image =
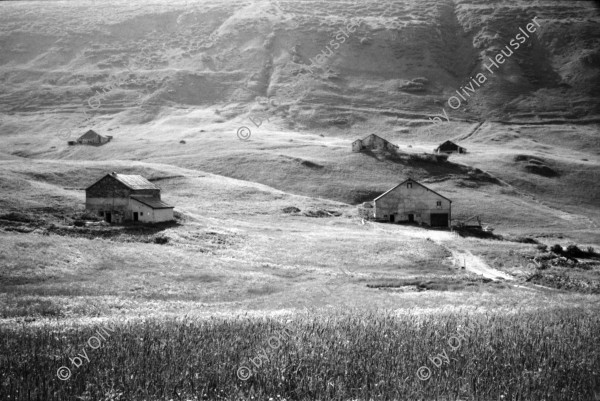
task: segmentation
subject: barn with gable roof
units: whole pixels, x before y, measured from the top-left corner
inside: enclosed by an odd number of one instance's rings
[[[385,139],[378,136],[379,135],[371,134],[366,137],[362,139],[358,139],[352,142],[352,152],[360,152],[363,150],[394,150],[398,149],[398,146],[391,143]]]
[[[80,144],[91,145],[101,145],[109,142],[112,138],[112,136],[104,136],[97,133],[93,130],[89,130],[77,139],[76,143]]]
[[[112,172],[86,188],[86,210],[99,216],[109,223],[120,223],[124,221],[136,221],[150,223],[170,221],[174,220],[173,207],[167,204],[161,200],[161,189],[140,175],[125,175]]]
[[[416,223],[433,227],[449,227],[451,220],[451,200],[428,188],[414,180],[409,178],[380,195],[371,202],[367,204],[363,204],[359,209],[362,217],[375,220],[377,221],[395,223],[401,222]]]

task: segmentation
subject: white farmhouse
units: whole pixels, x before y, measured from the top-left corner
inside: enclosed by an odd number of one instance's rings
[[[384,221],[393,223],[400,222],[413,222],[426,225],[433,227],[449,227],[451,219],[451,200],[426,187],[414,180],[410,178],[392,188],[373,200],[368,207],[363,206],[361,211],[366,212],[366,217],[379,221]]]

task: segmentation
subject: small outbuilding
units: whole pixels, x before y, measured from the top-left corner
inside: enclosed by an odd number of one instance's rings
[[[151,223],[158,222],[169,221],[173,220],[173,207],[160,200],[146,197],[137,196],[130,196],[130,210],[132,215],[133,221],[138,221]]]
[[[434,151],[436,153],[445,153],[449,154],[454,153],[458,153],[462,154],[467,152],[466,148],[464,148],[460,146],[449,140],[447,140],[447,141],[438,146]]]
[[[384,193],[373,200],[368,208],[364,205],[360,209],[360,215],[377,221],[383,221],[392,223],[403,222],[412,222],[427,225],[433,227],[449,227],[451,219],[451,200],[428,188],[414,180],[409,178]]]
[[[112,138],[112,136],[104,136],[99,134],[92,130],[89,130],[75,141],[79,144],[88,145],[101,145],[109,142]]]
[[[95,213],[109,223],[120,223],[124,221],[137,221],[149,223],[154,223],[170,221],[174,219],[173,207],[165,203],[161,199],[160,189],[142,176],[118,174],[114,172],[108,174],[86,189],[86,210]]]
[[[393,144],[386,140],[374,134],[371,134],[363,139],[358,139],[352,142],[352,152],[359,152],[366,149],[371,150],[393,150],[398,149],[398,146]]]

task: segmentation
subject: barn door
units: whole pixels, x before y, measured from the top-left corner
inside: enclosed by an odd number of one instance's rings
[[[138,220],[139,222],[139,216],[138,212],[134,212],[133,215],[133,221],[137,222]]]
[[[441,213],[437,214],[431,214],[431,226],[434,227],[448,227],[448,223],[449,215],[446,213]]]

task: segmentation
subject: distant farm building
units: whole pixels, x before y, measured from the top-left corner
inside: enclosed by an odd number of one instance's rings
[[[99,134],[92,130],[89,130],[75,141],[79,144],[90,145],[100,145],[104,144],[108,142],[112,139],[112,136],[103,136]]]
[[[86,210],[96,214],[109,223],[120,223],[124,221],[137,221],[151,223],[163,222],[173,220],[173,207],[161,201],[160,189],[143,177],[138,175],[124,175],[113,172],[108,174],[86,189]]]
[[[352,152],[359,152],[366,149],[371,150],[393,150],[398,149],[398,146],[393,144],[386,140],[374,134],[372,134],[362,139],[358,139],[352,143]]]
[[[464,148],[458,145],[453,142],[448,140],[440,145],[435,149],[434,150],[435,153],[449,153],[447,154],[454,153],[467,153],[467,152],[466,148]]]
[[[426,225],[433,227],[449,227],[451,219],[451,200],[443,196],[412,179],[407,179],[384,193],[370,202],[364,203],[359,209],[361,216],[365,218],[374,220],[394,223],[399,222],[413,222]]]

